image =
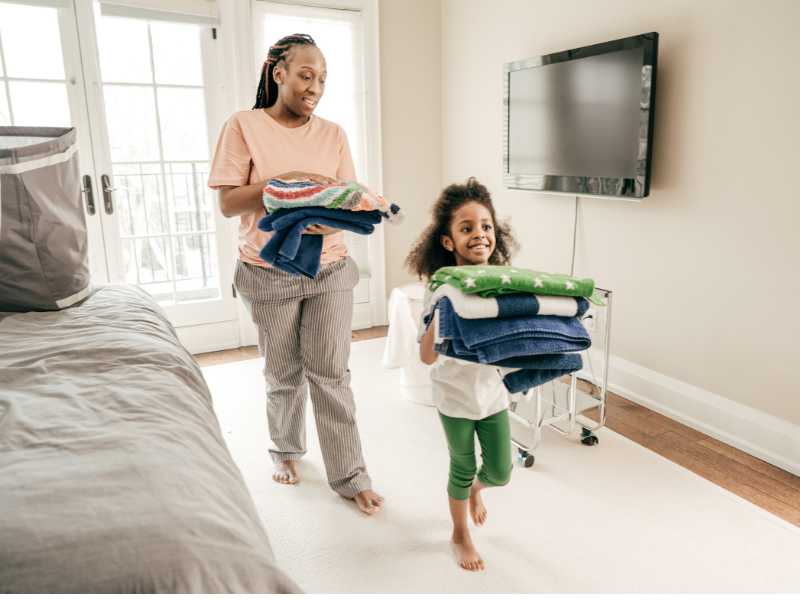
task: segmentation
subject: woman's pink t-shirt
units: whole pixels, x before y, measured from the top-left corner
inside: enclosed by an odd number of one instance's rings
[[[310,172],[338,179],[356,180],[354,166],[345,133],[339,125],[314,115],[302,126],[294,128],[284,127],[261,109],[236,112],[223,126],[212,160],[208,184],[213,190],[225,186],[238,186],[265,181],[273,176],[292,171]],[[240,216],[239,237],[239,254],[242,261],[263,267],[272,266],[260,259],[259,252],[273,234],[258,229],[257,223],[267,213],[263,208]],[[348,256],[343,232],[324,236],[321,258],[321,265],[336,261]]]

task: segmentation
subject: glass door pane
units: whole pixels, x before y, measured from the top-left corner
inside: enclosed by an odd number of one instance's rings
[[[46,6],[37,6],[0,2],[0,125],[31,126],[56,126],[67,127],[72,124],[70,112],[59,21],[59,9]]]
[[[166,307],[221,298],[213,193],[206,186],[210,159],[201,36],[209,33],[207,28],[194,24],[102,15],[96,2],[95,15],[100,73],[111,169],[113,174],[117,227],[112,243],[119,247],[119,277],[130,283],[141,285]]]

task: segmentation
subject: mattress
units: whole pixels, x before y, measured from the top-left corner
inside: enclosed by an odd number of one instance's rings
[[[97,289],[81,304],[57,312],[5,314],[0,319],[0,593],[75,593],[274,593],[299,591],[295,584],[275,563],[269,540],[241,475],[222,438],[207,386],[195,361],[180,344],[171,325],[151,297],[135,286],[111,285]]]

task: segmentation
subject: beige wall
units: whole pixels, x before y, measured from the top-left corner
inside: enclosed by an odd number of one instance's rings
[[[649,31],[660,32],[654,166],[651,195],[640,203],[589,198],[581,201],[576,272],[616,292],[611,353],[643,366],[800,425],[800,311],[796,307],[800,291],[800,236],[796,230],[800,221],[800,70],[799,1],[675,0],[521,1],[444,0],[443,11],[443,174],[445,182],[475,175],[493,191],[499,214],[510,217],[522,247],[516,264],[552,271],[569,271],[574,199],[503,189],[501,182],[502,63]],[[409,147],[428,152],[427,144],[409,142]],[[395,153],[384,151],[387,164]]]
[[[392,288],[415,280],[403,267],[403,262],[412,244],[428,220],[428,209],[441,188],[442,143],[441,116],[441,0],[380,0],[381,94],[384,193],[386,197],[402,206],[405,212],[405,220],[398,226],[388,225],[384,227],[386,242],[386,278],[387,294]]]

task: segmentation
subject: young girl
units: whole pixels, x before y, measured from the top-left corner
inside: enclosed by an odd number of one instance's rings
[[[484,564],[472,541],[467,524],[467,507],[475,525],[480,526],[486,521],[487,511],[480,496],[483,488],[504,485],[509,481],[512,465],[507,393],[497,368],[438,355],[434,348],[434,327],[430,326],[421,339],[420,355],[423,362],[435,365],[431,373],[434,403],[437,407],[447,440],[450,456],[450,471],[447,489],[453,526],[452,543],[459,565],[468,570],[483,570]],[[427,227],[406,260],[407,266],[420,277],[428,279],[441,267],[454,265],[507,264],[512,250],[516,245],[508,226],[497,224],[490,194],[476,179],[471,178],[464,184],[453,184],[443,190],[433,209],[433,223]],[[482,467],[477,471],[474,443],[476,433],[481,447]]]

